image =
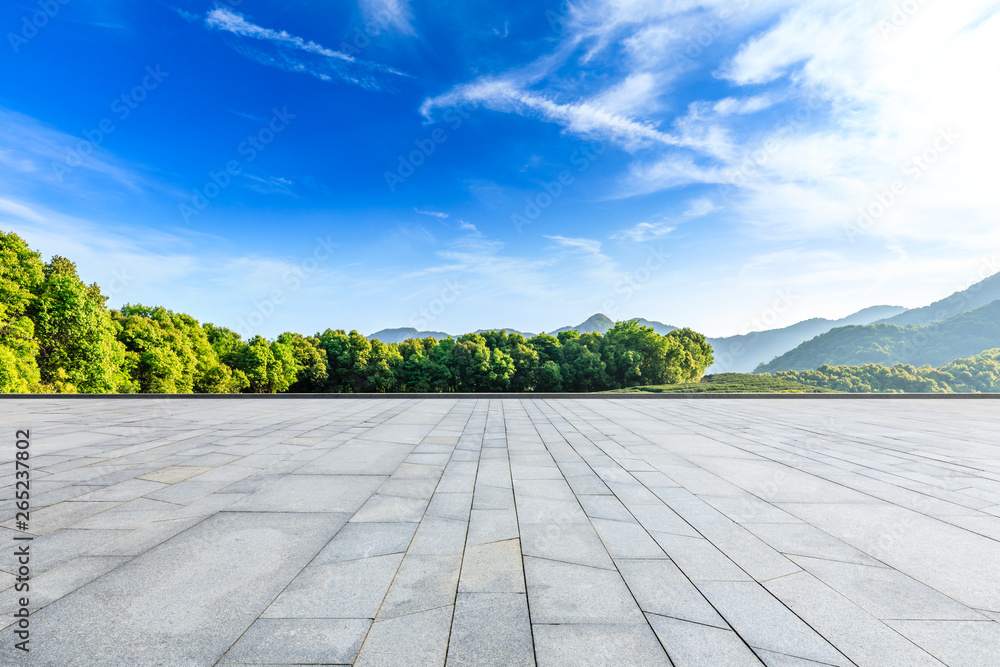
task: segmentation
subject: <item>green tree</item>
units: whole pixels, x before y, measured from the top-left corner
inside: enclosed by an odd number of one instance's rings
[[[561,348],[561,344],[558,339],[550,335],[542,333],[535,336],[527,341],[528,345],[538,353],[539,359],[539,363],[543,365],[550,360],[559,365],[564,361]]]
[[[679,366],[680,374],[679,382],[698,382],[707,368],[714,363],[713,351],[705,336],[688,328],[680,328],[672,331],[665,336],[669,340],[673,340],[679,343],[685,354],[676,354],[674,363]]]
[[[135,390],[125,371],[125,346],[116,339],[119,329],[106,308],[106,299],[96,284],[87,286],[78,277],[75,265],[65,258],[55,256],[44,268],[44,279],[38,290],[38,294],[28,307],[28,315],[34,323],[34,336],[38,343],[38,365],[42,382],[52,385],[58,392],[111,393]]]
[[[435,392],[446,391],[450,386],[451,374],[437,350],[439,346],[438,340],[432,337],[421,339],[409,339],[399,344],[398,348],[402,361],[397,372],[398,391],[410,392]]]
[[[333,392],[347,392],[356,393],[364,391],[367,381],[369,358],[371,354],[371,341],[352,330],[349,335],[343,330],[327,330],[317,336],[320,346],[327,354],[329,370],[329,390]]]
[[[287,390],[292,393],[317,393],[325,390],[329,377],[329,367],[325,351],[321,349],[319,340],[314,337],[306,337],[296,333],[286,332],[277,337],[278,342],[291,346],[295,363],[299,370],[296,377]]]
[[[550,360],[545,362],[538,370],[538,377],[536,387],[536,391],[547,392],[557,392],[562,391],[562,377],[559,365]]]
[[[599,353],[591,351],[586,345],[582,344],[580,338],[567,338],[562,347],[565,362],[561,365],[562,385],[565,390],[581,392],[597,391],[603,389],[608,383],[605,363]]]
[[[0,393],[21,393],[38,390],[41,377],[36,358],[38,350],[33,321],[26,315],[44,279],[44,266],[40,254],[31,250],[21,238],[14,234],[0,232]]]
[[[523,336],[517,336],[521,340],[514,343],[509,349],[508,353],[514,365],[514,373],[510,379],[510,391],[523,392],[530,391],[537,384],[537,374],[539,367],[539,356],[537,352],[524,342]]]
[[[241,348],[235,361],[238,369],[243,372],[249,383],[249,391],[253,393],[270,393],[275,381],[276,362],[270,344],[262,337],[258,335],[250,339],[245,346]]]

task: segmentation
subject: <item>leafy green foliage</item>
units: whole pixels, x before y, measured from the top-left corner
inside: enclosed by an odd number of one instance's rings
[[[112,318],[105,305],[106,301],[96,284],[86,286],[77,275],[75,265],[67,259],[57,256],[43,268],[44,279],[38,287],[34,298],[27,307],[27,313],[34,324],[34,338],[38,345],[37,361],[42,382],[61,392],[98,393],[130,392],[134,389],[125,370],[125,346],[116,339],[121,328]]]
[[[836,366],[824,365],[815,370],[803,371],[784,371],[776,373],[776,377],[843,392],[860,393],[969,393],[1000,392],[1000,349],[990,349],[973,357],[956,359],[939,368],[928,365],[917,367],[907,364],[897,364],[890,367],[874,364],[866,364],[859,366]]]
[[[16,235],[0,232],[0,393],[23,393],[37,390],[41,379],[37,363],[38,345],[34,337],[34,324],[26,313],[44,279],[44,266],[39,254],[30,250],[26,243]]]

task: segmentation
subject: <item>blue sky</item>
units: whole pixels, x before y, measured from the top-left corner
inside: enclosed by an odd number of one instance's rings
[[[994,2],[584,0],[565,2],[366,0],[356,2],[135,2],[39,0],[3,4],[0,85],[0,229],[18,232],[47,256],[66,255],[119,306],[124,303],[158,304],[251,334],[408,326],[456,333],[493,326],[549,331],[601,311],[616,319],[643,317],[719,335],[743,332],[760,320],[779,327],[814,316],[839,317],[875,304],[923,305],[995,272],[1000,235],[996,179],[1000,142],[995,75],[1000,65],[1000,7]],[[775,300],[791,302],[773,316]]]

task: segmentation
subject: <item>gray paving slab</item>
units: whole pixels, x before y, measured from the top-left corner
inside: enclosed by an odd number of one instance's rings
[[[41,664],[79,665],[102,664],[211,664],[223,654],[340,526],[327,515],[254,514],[226,513],[214,516],[36,613],[32,627],[39,637],[60,637],[60,642],[39,642],[31,656]]]
[[[355,512],[367,502],[377,488],[385,481],[386,477],[370,475],[340,475],[299,474],[285,476],[272,482],[230,507],[230,511],[269,512]]]
[[[467,546],[463,556],[459,591],[473,593],[525,593],[525,588],[521,549],[519,539]]]
[[[766,665],[775,667],[994,665],[1000,645],[1000,432],[994,401],[440,399],[74,400],[47,398],[0,402],[0,427],[33,429],[31,656],[27,662],[0,643],[0,664],[79,665],[236,665],[293,664],[434,665]],[[14,621],[13,475],[0,477],[0,630]]]
[[[613,624],[591,623],[587,624],[537,624],[533,626],[536,657],[538,666],[580,667],[587,666],[624,665],[659,667],[668,667],[671,662],[648,624],[617,625]]]
[[[316,565],[341,561],[347,561],[391,554],[400,554],[406,552],[417,527],[415,523],[407,522],[403,523],[386,522],[382,523],[347,523],[316,557],[311,564]]]
[[[461,556],[441,555],[407,554],[403,559],[378,612],[377,621],[413,614],[454,604],[462,563]]]
[[[529,666],[535,664],[532,632],[526,598],[523,593],[470,593],[458,592],[447,656],[447,665],[477,667],[481,665]]]
[[[728,628],[724,620],[696,587],[672,561],[662,559],[645,560],[616,559],[616,565],[642,611],[651,614],[722,628]]]
[[[349,664],[354,661],[372,623],[369,619],[282,619],[262,618],[255,621],[223,657],[222,663],[249,664]]]
[[[447,606],[398,617],[377,621],[373,624],[355,664],[359,666],[386,667],[427,667],[444,665],[447,654],[448,640],[452,625],[454,606]]]
[[[661,644],[676,667],[716,667],[722,665],[729,667],[759,667],[764,664],[743,640],[731,629],[712,626],[647,613],[649,622]]]
[[[347,561],[342,561],[311,565],[302,570],[261,615],[270,618],[375,618],[403,558],[403,554],[391,554]]]

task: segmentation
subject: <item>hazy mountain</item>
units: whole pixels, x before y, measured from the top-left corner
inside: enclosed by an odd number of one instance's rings
[[[556,335],[561,332],[573,330],[583,333],[594,332],[604,334],[614,326],[615,322],[601,312],[592,316],[582,323],[575,326],[565,326],[548,333],[552,335]],[[641,318],[632,318],[641,325],[651,327],[660,335],[664,335],[678,328],[674,326],[664,324],[660,322],[652,321]]]
[[[979,282],[964,290],[924,307],[909,310],[905,312],[883,320],[886,323],[903,326],[910,325],[927,324],[945,319],[966,311],[988,304],[1000,299],[1000,272]]]
[[[939,367],[957,358],[974,356],[986,350],[1000,347],[1000,299],[989,304],[931,324],[903,327],[883,322],[862,326],[849,326],[836,328],[806,342],[757,368],[756,372],[774,372],[784,370],[812,370],[824,365],[859,365],[871,363],[889,366],[898,363]]]
[[[519,334],[525,337],[526,339],[537,335],[533,333],[519,331],[514,329],[507,328],[503,329],[495,328],[493,329],[481,329],[474,332],[480,334],[491,331],[498,331],[502,330],[509,334]]]
[[[708,369],[706,373],[739,372],[751,372],[760,364],[765,363],[815,337],[837,327],[852,325],[867,325],[880,319],[905,312],[904,308],[896,306],[874,306],[862,310],[839,320],[830,320],[823,318],[813,318],[782,328],[727,337],[708,339],[713,348],[715,364]]]
[[[450,338],[449,334],[443,332],[427,331],[419,331],[414,328],[404,328],[384,329],[367,336],[368,339],[372,340],[376,339],[384,343],[399,343],[412,338],[421,339],[427,337],[432,337],[439,339]]]

